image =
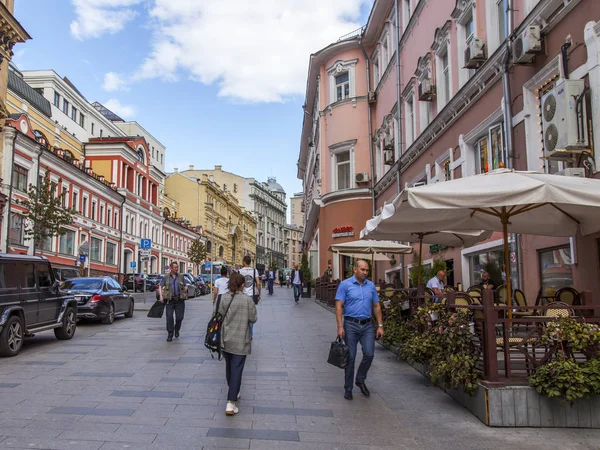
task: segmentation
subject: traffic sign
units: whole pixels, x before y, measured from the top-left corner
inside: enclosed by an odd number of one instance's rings
[[[150,256],[150,249],[141,249],[140,251],[140,255],[143,256]]]
[[[134,261],[130,262],[130,268],[131,268],[135,269],[136,267],[136,263],[137,262]]]
[[[86,255],[80,255],[79,259],[79,263],[80,262],[84,263],[86,260]]]
[[[151,260],[150,259],[149,255],[142,255],[141,257],[141,261],[145,261],[144,262]]]
[[[211,263],[212,262],[209,261],[205,262],[205,266],[206,268],[210,268],[211,267]]]
[[[140,244],[140,248],[143,249],[151,249],[152,242],[151,239],[141,239]]]

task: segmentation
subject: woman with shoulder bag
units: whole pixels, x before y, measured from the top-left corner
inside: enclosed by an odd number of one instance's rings
[[[252,298],[243,292],[245,278],[240,274],[232,273],[229,279],[228,287],[229,292],[221,296],[218,313],[224,317],[221,333],[221,347],[223,356],[226,362],[226,379],[229,387],[227,399],[226,415],[234,415],[239,412],[236,403],[239,399],[243,371],[247,355],[251,353],[251,345],[250,324],[257,322],[257,310]]]

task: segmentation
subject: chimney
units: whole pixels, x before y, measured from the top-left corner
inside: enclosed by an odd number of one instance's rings
[[[194,165],[189,165],[189,170],[192,171],[194,170]]]
[[[178,168],[174,168],[174,173],[178,173]]]
[[[222,169],[222,165],[215,165],[215,171],[221,171]]]

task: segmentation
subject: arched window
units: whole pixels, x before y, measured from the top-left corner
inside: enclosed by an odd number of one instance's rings
[[[39,144],[43,145],[47,145],[48,143],[48,141],[44,134],[40,131],[38,130],[34,130],[33,132],[36,138],[36,140]]]
[[[72,161],[74,158],[74,156],[72,152],[68,150],[63,150],[63,158],[68,161]]]
[[[144,150],[142,147],[138,147],[137,152],[137,159],[142,163],[144,163],[145,160],[144,155]]]
[[[220,246],[219,249],[219,257],[222,258],[223,258],[224,250],[223,246]]]
[[[171,216],[171,212],[170,212],[169,208],[165,207],[163,211],[163,215],[165,218],[169,218]]]
[[[212,254],[212,243],[211,241],[207,241],[206,248],[207,253],[208,255]]]

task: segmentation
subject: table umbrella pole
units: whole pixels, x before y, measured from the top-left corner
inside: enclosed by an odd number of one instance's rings
[[[418,233],[419,239],[419,248],[418,277],[418,281],[417,285],[418,287],[421,283],[422,260],[422,249],[423,237],[423,233]]]
[[[510,260],[508,242],[508,224],[509,216],[506,211],[506,207],[502,207],[502,212],[501,219],[503,227],[504,249],[504,267],[506,278],[507,306],[512,306],[512,295],[510,271]],[[508,311],[508,318],[511,319],[512,317],[512,311],[510,308]]]

